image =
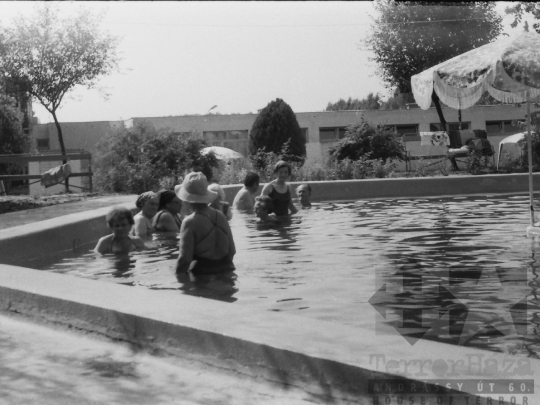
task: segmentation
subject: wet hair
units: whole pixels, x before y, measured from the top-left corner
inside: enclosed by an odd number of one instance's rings
[[[134,225],[134,220],[132,212],[128,209],[124,207],[114,207],[106,214],[106,221],[109,227],[112,228],[114,222],[119,221],[126,219],[128,220],[129,224]]]
[[[310,185],[306,183],[303,183],[299,185],[296,190],[297,190],[301,187],[303,187],[307,188],[310,194],[312,193],[312,189]]]
[[[258,173],[253,172],[249,172],[246,176],[244,181],[244,185],[247,187],[251,187],[257,183],[260,183],[260,177]]]
[[[255,202],[256,204],[258,203],[264,206],[268,211],[268,213],[272,213],[274,208],[272,199],[269,196],[265,195],[263,196],[259,196],[255,198]]]
[[[282,168],[285,167],[288,169],[288,174],[291,175],[292,171],[291,166],[286,162],[282,160],[280,160],[275,164],[273,172],[276,173]]]
[[[170,202],[176,197],[176,193],[174,191],[168,190],[162,190],[158,192],[159,198],[159,202],[158,211],[160,211],[165,208],[166,205]]]

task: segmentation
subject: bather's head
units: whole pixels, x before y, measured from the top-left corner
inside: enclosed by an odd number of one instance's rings
[[[249,172],[246,176],[244,181],[244,185],[248,191],[252,194],[256,193],[259,187],[260,181],[260,177],[258,173],[253,172]]]
[[[254,207],[255,213],[258,218],[263,219],[263,220],[267,218],[269,214],[273,212],[273,204],[272,199],[268,196],[264,195],[266,196],[260,196],[255,198],[255,203]]]
[[[108,226],[113,232],[117,236],[127,236],[131,230],[131,229],[134,224],[134,220],[132,212],[128,209],[124,207],[114,207],[107,213],[106,217],[106,221]]]
[[[300,200],[300,202],[302,206],[310,206],[311,204],[311,198],[312,190],[310,185],[306,183],[299,185],[296,190],[296,192]]]

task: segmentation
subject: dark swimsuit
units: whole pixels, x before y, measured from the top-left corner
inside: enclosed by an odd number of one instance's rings
[[[194,254],[192,259],[198,261],[191,271],[194,274],[204,274],[228,271],[230,271],[234,269],[232,262],[226,254],[223,258],[217,260],[200,257]],[[213,226],[211,230],[198,242],[200,243],[205,239],[217,228],[226,234],[228,233],[217,224],[218,215],[216,210],[216,218],[215,222],[211,220],[209,216],[204,214],[200,212],[196,212],[196,214],[200,214],[207,218],[211,222]]]
[[[291,195],[289,190],[289,186],[287,184],[287,191],[284,193],[280,193],[276,190],[274,186],[272,186],[272,190],[269,195],[272,200],[274,209],[273,210],[276,216],[280,216],[287,215],[289,211],[289,204],[291,200]]]
[[[177,215],[170,214],[172,215],[175,222],[179,229],[181,228],[181,222]],[[159,222],[160,217],[165,211],[164,212],[163,210],[158,213],[156,218],[155,221],[155,227],[156,229]],[[157,232],[157,229],[156,230]]]
[[[112,238],[111,237],[111,242],[109,250],[107,253],[119,254],[118,253],[120,252],[114,252],[113,249],[113,245],[115,237],[114,234]],[[135,248],[135,250],[138,250],[138,248],[130,237],[129,238],[129,239]]]

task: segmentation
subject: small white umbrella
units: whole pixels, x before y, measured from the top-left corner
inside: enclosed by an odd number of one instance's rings
[[[499,146],[498,160],[497,165],[497,170],[499,167],[500,160],[503,148],[507,149],[511,155],[519,155],[523,148],[524,142],[526,144],[525,137],[528,133],[522,132],[523,133],[518,133],[507,137],[500,141]]]
[[[200,153],[204,155],[210,152],[214,153],[217,159],[226,161],[238,159],[242,159],[245,157],[241,154],[231,149],[217,146],[211,146],[202,149]]]
[[[415,100],[422,109],[430,108],[432,91],[436,92],[442,102],[455,109],[464,109],[473,106],[487,90],[492,97],[502,102],[513,103],[527,102],[527,125],[529,158],[529,185],[531,221],[531,227],[540,232],[540,228],[534,227],[532,164],[532,155],[530,121],[530,99],[540,97],[540,35],[532,32],[524,32],[518,36],[503,39],[474,49],[430,68],[411,77],[411,85]]]

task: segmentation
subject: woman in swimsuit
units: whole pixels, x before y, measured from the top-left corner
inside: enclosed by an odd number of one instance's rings
[[[261,195],[269,196],[272,200],[273,204],[273,212],[278,216],[282,216],[290,214],[294,214],[299,210],[293,205],[290,189],[287,181],[291,174],[291,167],[284,161],[278,161],[274,167],[274,171],[277,175],[277,179],[265,185],[262,191]]]
[[[110,235],[100,238],[94,250],[96,252],[102,254],[107,254],[111,253],[116,254],[127,254],[133,251],[146,249],[142,239],[136,236],[131,236],[130,232],[134,223],[133,215],[129,209],[122,207],[115,207],[107,214],[106,219],[109,228],[114,232]]]
[[[181,200],[190,203],[194,213],[186,217],[182,223],[180,234],[179,255],[176,267],[176,273],[182,273],[190,270],[194,274],[204,274],[222,272],[234,270],[233,259],[236,252],[231,230],[225,215],[220,211],[207,205],[216,199],[217,193],[208,189],[208,183],[206,177],[201,172],[192,172],[186,176],[181,188],[178,189],[178,196]],[[197,262],[192,266],[193,261]]]
[[[137,199],[136,206],[141,211],[134,216],[134,225],[131,232],[132,236],[138,236],[142,238],[151,238],[154,229],[152,220],[158,211],[159,199],[156,193],[150,191],[141,194]]]
[[[153,222],[154,227],[157,232],[170,232],[177,233],[180,231],[181,223],[180,213],[182,208],[182,201],[176,196],[175,192],[168,190],[163,190],[159,192],[159,206],[157,215],[154,217]]]

